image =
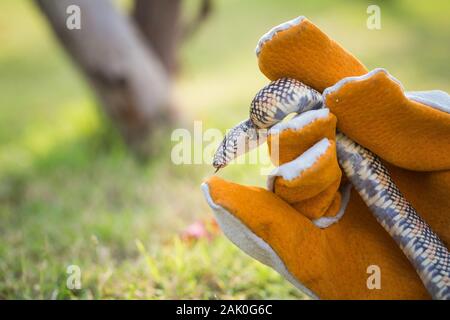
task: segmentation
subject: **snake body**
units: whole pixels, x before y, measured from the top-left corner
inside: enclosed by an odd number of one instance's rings
[[[339,163],[353,185],[372,212],[377,220],[393,238],[412,264],[431,296],[435,299],[450,299],[450,255],[447,248],[432,229],[420,216],[402,194],[391,178],[389,172],[376,155],[354,142],[339,131],[336,136],[336,144]],[[252,141],[259,140],[253,147],[261,143],[266,134],[260,134],[261,129],[268,129],[292,113],[300,114],[306,111],[324,107],[323,99],[320,93],[296,80],[287,78],[282,78],[271,83],[259,91],[251,103],[250,118],[240,123],[227,134],[216,152],[213,162],[214,167],[218,169],[222,168],[239,155],[249,150]],[[244,142],[244,149],[238,146]]]
[[[292,113],[299,114],[306,111],[323,107],[322,96],[320,93],[297,80],[289,78],[282,78],[273,82],[259,91],[251,103],[250,114],[250,118],[240,123],[230,130],[221,143],[216,152],[213,159],[213,166],[218,170],[226,166],[231,160],[264,142],[267,134],[267,129],[286,118],[286,116]]]

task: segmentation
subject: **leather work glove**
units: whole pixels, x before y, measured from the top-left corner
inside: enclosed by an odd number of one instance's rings
[[[270,157],[277,167],[268,179],[268,189],[239,185],[214,176],[201,185],[207,201],[213,210],[219,225],[227,237],[250,256],[273,268],[293,284],[313,297],[324,299],[426,299],[430,297],[417,274],[395,242],[375,219],[363,201],[342,174],[337,161],[335,141],[336,127],[350,138],[378,155],[389,169],[393,179],[404,195],[439,236],[444,243],[448,245],[450,237],[450,97],[442,91],[405,93],[400,83],[382,68],[370,72],[354,57],[305,18],[301,17],[276,27],[263,36],[257,46],[258,63],[261,71],[271,80],[286,77],[294,78],[323,93],[327,109],[309,111],[287,122],[280,123],[271,128],[268,138],[269,150],[278,149],[279,157]],[[380,287],[370,287],[367,272],[375,267],[380,273]]]

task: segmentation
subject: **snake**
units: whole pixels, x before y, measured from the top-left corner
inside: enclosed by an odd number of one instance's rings
[[[354,187],[377,220],[390,235],[406,256],[414,268],[425,287],[433,299],[450,300],[450,255],[447,248],[437,235],[403,195],[392,179],[391,175],[379,157],[354,141],[338,130],[336,136],[336,148],[339,164]],[[218,170],[224,167],[238,156],[246,152],[264,142],[271,127],[287,118],[291,114],[298,116],[306,111],[320,109],[326,107],[321,93],[295,79],[289,78],[281,78],[268,84],[259,91],[251,102],[249,119],[242,121],[228,132],[219,146],[213,158],[213,166]]]

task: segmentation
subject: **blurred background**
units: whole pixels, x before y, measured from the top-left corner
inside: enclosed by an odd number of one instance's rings
[[[201,181],[214,172],[210,165],[174,165],[171,161],[171,130],[182,127],[192,131],[195,119],[202,121],[204,130],[210,128],[227,129],[247,117],[249,103],[258,89],[268,82],[258,71],[254,50],[258,38],[273,26],[303,14],[329,35],[362,60],[368,68],[385,67],[410,90],[440,89],[450,92],[450,1],[377,1],[233,0],[110,1],[1,0],[0,5],[0,299],[95,299],[128,298],[146,299],[181,298],[237,299],[248,298],[306,298],[276,273],[240,252],[219,231],[199,189]],[[219,174],[225,178],[246,184],[265,185],[265,180],[256,166],[229,166]],[[65,29],[65,5],[81,2],[83,30],[71,31]],[[65,284],[69,265],[78,265],[82,273],[82,289],[70,291]],[[366,26],[368,4],[378,4],[381,9],[381,30],[369,30]]]

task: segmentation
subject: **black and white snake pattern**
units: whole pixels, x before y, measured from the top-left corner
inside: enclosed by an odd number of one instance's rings
[[[437,235],[421,217],[401,193],[391,178],[389,172],[376,155],[351,140],[342,133],[338,132],[336,136],[336,145],[339,162],[345,173],[374,215],[377,220],[393,238],[412,264],[433,299],[450,299],[450,255],[448,250]],[[323,108],[323,96],[313,89],[294,79],[282,78],[271,83],[259,91],[251,103],[250,118],[240,123],[227,134],[216,152],[213,161],[213,165],[217,170],[225,166],[240,154],[249,151],[251,142],[260,140],[252,146],[260,144],[267,134],[259,134],[261,129],[268,129],[285,118],[292,113],[300,114],[309,110]],[[238,146],[243,143],[243,152]]]

